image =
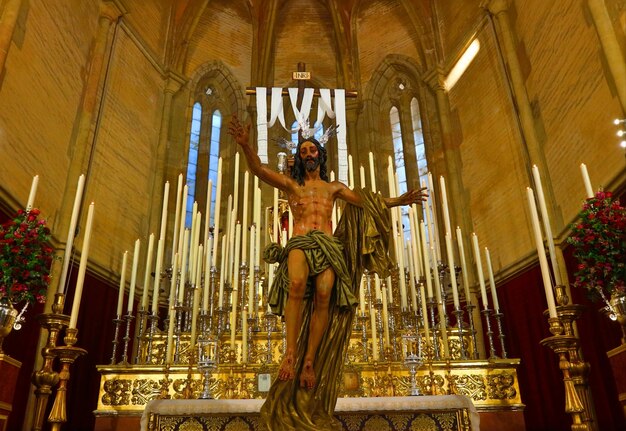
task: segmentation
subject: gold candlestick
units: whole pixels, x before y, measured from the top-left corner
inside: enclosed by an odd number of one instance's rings
[[[571,431],[592,431],[588,424],[584,423],[585,410],[574,384],[570,371],[572,368],[572,364],[568,359],[568,352],[577,345],[577,339],[572,335],[563,334],[564,328],[559,318],[549,318],[550,332],[554,335],[541,340],[541,344],[549,347],[559,356],[559,367],[562,371],[565,390],[565,411],[572,416]]]
[[[67,345],[53,348],[52,350],[55,355],[58,356],[62,366],[59,376],[59,384],[54,403],[49,416],[48,421],[52,426],[52,431],[59,431],[63,424],[67,422],[67,407],[66,400],[67,386],[70,376],[70,367],[79,356],[85,355],[87,351],[79,347],[72,346],[77,342],[76,334],[78,329],[67,329],[66,334],[65,341]]]
[[[48,337],[46,345],[42,348],[41,353],[44,361],[41,369],[33,374],[31,380],[36,387],[35,392],[36,397],[32,430],[37,431],[42,429],[47,402],[54,386],[59,382],[59,374],[53,370],[53,362],[57,355],[55,350],[58,336],[60,331],[64,328],[68,326],[70,318],[62,313],[65,298],[63,294],[57,292],[52,308],[53,312],[39,315],[37,319],[41,327],[48,330]]]

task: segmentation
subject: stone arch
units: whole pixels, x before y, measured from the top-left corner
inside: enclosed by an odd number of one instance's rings
[[[393,155],[393,144],[391,140],[391,127],[389,119],[390,111],[393,105],[399,110],[403,136],[405,160],[407,166],[417,165],[413,135],[408,130],[412,131],[410,111],[410,103],[413,98],[417,99],[421,106],[424,102],[422,95],[423,87],[422,72],[419,66],[412,58],[395,54],[391,54],[384,58],[376,69],[363,92],[362,105],[361,127],[365,132],[366,139],[370,144],[370,150],[376,155],[378,160],[386,160],[388,156]],[[417,173],[407,168],[407,181],[413,186],[419,185]],[[376,178],[382,184],[386,182],[386,178]]]

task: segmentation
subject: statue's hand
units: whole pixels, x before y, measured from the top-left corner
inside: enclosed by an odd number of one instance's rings
[[[427,200],[428,194],[426,191],[426,187],[422,187],[424,188],[410,190],[399,197],[401,205],[411,205],[415,203],[419,204]]]
[[[249,133],[251,125],[242,126],[236,114],[233,115],[229,124],[228,132],[235,140],[239,145],[247,145],[249,142]]]

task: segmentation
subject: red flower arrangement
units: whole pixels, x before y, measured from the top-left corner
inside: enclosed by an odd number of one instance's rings
[[[53,249],[49,246],[50,236],[50,230],[46,225],[46,221],[38,218],[40,211],[36,209],[32,209],[28,212],[21,210],[10,220],[0,226],[0,300],[7,301],[12,304],[17,304],[23,302],[32,303],[36,301],[44,303],[50,279],[50,268],[53,258]]]
[[[571,226],[572,234],[567,240],[574,248],[574,256],[578,261],[578,265],[573,286],[587,288],[592,298],[600,296],[605,302],[608,296],[626,295],[626,208],[620,205],[619,200],[615,200],[611,192],[601,190],[597,192],[595,196],[587,199],[579,216],[579,221]]]

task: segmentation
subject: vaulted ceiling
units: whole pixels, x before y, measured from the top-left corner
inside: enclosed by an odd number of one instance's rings
[[[326,83],[353,88],[360,87],[386,54],[391,53],[408,55],[423,71],[437,63],[441,50],[437,48],[435,22],[436,10],[431,0],[173,0],[166,60],[167,67],[188,75],[201,63],[217,56],[216,49],[232,50],[232,62],[235,69],[241,61],[242,72],[238,76],[254,85],[271,85],[286,79],[286,69],[293,69],[298,61],[304,61],[316,68],[313,73]],[[228,57],[228,53],[221,53],[220,58]]]

